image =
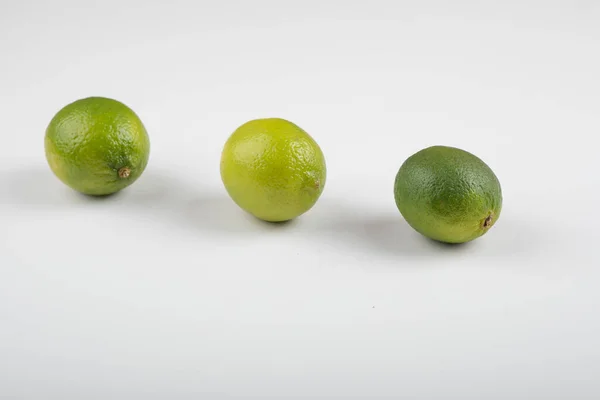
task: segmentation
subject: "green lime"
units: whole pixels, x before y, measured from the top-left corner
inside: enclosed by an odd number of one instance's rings
[[[484,235],[495,223],[499,218],[502,206],[502,193],[500,184],[494,172],[480,159],[471,153],[452,147],[434,146],[422,150],[408,158],[400,168],[396,176],[394,188],[395,200],[399,210],[409,225],[424,236],[438,241],[450,243],[461,243],[470,241]]]
[[[326,178],[326,165],[324,156],[320,148],[310,135],[298,126],[284,119],[271,118],[252,120],[242,125],[229,137],[222,151],[220,167],[222,180],[228,193],[237,205],[257,218],[272,222],[289,220],[299,216],[313,207],[324,189]]]
[[[64,183],[75,190],[88,195],[106,195],[114,193],[130,185],[140,177],[148,162],[150,147],[149,139],[145,128],[138,116],[127,106],[115,100],[101,97],[90,97],[73,102],[61,109],[50,122],[45,135],[45,149],[47,161],[55,175]]]

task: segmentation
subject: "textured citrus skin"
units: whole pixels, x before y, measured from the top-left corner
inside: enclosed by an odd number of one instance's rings
[[[491,169],[481,160],[473,154],[457,148],[442,146],[434,146],[422,150],[408,158],[400,168],[396,176],[394,189],[396,205],[409,225],[425,236],[438,241],[450,243],[463,243],[478,238],[487,232],[499,218],[502,206],[502,195],[500,183]]]
[[[64,183],[75,190],[88,195],[106,195],[114,193],[130,185],[140,177],[148,162],[150,147],[149,139],[146,130],[138,116],[127,106],[115,100],[99,97],[91,97],[76,101],[66,106],[57,113],[47,127],[45,138],[45,149],[47,160],[54,174]]]
[[[239,127],[228,139],[222,152],[220,168],[222,180],[228,193],[238,206],[260,219],[273,222],[290,220],[308,211],[316,202],[324,189],[326,178],[326,167],[324,155],[318,145],[309,134],[296,125],[286,120],[277,118],[251,120]]]

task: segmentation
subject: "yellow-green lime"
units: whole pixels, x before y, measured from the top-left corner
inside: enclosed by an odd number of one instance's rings
[[[496,176],[489,166],[473,154],[457,148],[442,146],[434,146],[422,150],[409,157],[400,168],[396,176],[394,188],[395,199],[398,209],[411,227],[425,236],[438,241],[450,243],[461,243],[470,241],[484,235],[496,222],[500,216],[502,205],[502,193],[500,184]]]
[[[274,222],[290,220],[299,216],[313,207],[323,191],[326,180],[326,165],[324,156],[319,146],[309,134],[292,122],[278,118],[269,118],[249,121],[238,128],[228,139],[223,149],[220,166],[221,178],[228,193],[236,204],[244,210],[262,220]]]
[[[91,97],[75,101],[61,109],[50,122],[45,135],[45,149],[47,160],[54,174],[64,183],[76,191],[89,195],[106,195],[114,193],[130,185],[140,177],[146,167],[149,158],[150,144],[147,132],[139,117],[126,105],[116,100],[100,97]]]

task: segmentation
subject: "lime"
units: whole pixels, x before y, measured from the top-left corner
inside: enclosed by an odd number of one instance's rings
[[[324,189],[326,178],[326,165],[324,156],[320,148],[310,135],[294,123],[278,118],[251,120],[241,126],[229,137],[222,151],[220,168],[222,180],[229,195],[239,207],[260,219],[273,222],[290,220],[299,216],[313,207]]]
[[[45,135],[45,149],[47,161],[55,175],[64,183],[76,191],[89,195],[106,195],[114,193],[130,185],[140,177],[148,162],[150,147],[149,139],[145,128],[138,116],[127,106],[115,100],[101,97],[91,97],[75,101],[61,109],[50,122]]]
[[[500,184],[496,176],[489,166],[473,154],[457,148],[442,146],[434,146],[422,150],[408,158],[400,168],[396,176],[394,188],[395,200],[399,210],[409,225],[424,236],[438,241],[450,243],[461,243],[470,241],[484,235],[495,223],[499,218],[502,206],[502,193]]]

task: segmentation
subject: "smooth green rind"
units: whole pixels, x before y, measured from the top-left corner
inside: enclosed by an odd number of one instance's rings
[[[45,149],[47,160],[54,174],[65,184],[75,190],[88,195],[107,195],[122,190],[137,180],[146,168],[149,159],[150,143],[146,130],[140,119],[129,107],[115,100],[101,97],[90,97],[73,102],[66,106],[55,115],[47,128],[45,136]]]
[[[326,166],[324,156],[319,146],[309,134],[293,123],[279,118],[269,118],[249,121],[241,126],[229,137],[222,151],[220,167],[221,177],[229,195],[238,206],[258,218],[270,222],[286,221],[297,217],[311,209],[319,198],[324,188],[326,180]]]
[[[396,205],[406,221],[415,230],[425,236],[438,241],[449,243],[464,243],[475,239],[485,234],[496,222],[500,216],[502,205],[502,193],[500,184],[495,174],[481,159],[470,153],[457,148],[442,146],[434,146],[422,150],[409,157],[400,168],[396,176],[394,190]]]

